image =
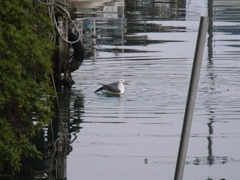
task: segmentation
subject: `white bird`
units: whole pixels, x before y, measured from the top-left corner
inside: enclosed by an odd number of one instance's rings
[[[101,87],[94,92],[95,93],[101,91],[106,92],[104,93],[118,94],[122,94],[126,91],[125,90],[124,84],[128,84],[127,83],[125,80],[121,79],[119,79],[118,82],[116,82],[108,84],[100,84],[103,86]]]

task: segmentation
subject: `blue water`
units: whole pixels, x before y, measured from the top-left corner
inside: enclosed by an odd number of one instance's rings
[[[144,4],[138,3],[134,5],[128,1],[117,4],[110,1],[93,9],[87,8],[81,9],[81,1],[77,4],[83,12],[97,13],[96,25],[97,29],[96,40],[92,35],[93,31],[86,29],[84,39],[87,53],[87,57],[80,69],[73,73],[73,78],[75,82],[69,93],[69,104],[71,120],[80,119],[82,129],[77,134],[77,139],[72,143],[73,151],[67,156],[67,178],[73,180],[103,180],[148,180],[173,179],[174,175],[181,132],[190,77],[197,36],[200,16],[210,16],[209,27],[205,47],[200,79],[199,84],[184,175],[184,180],[203,179],[216,179],[237,180],[240,176],[240,143],[240,95],[239,91],[240,61],[239,43],[240,37],[240,18],[239,14],[240,6],[239,1],[211,1],[187,0],[185,5],[169,3],[156,3],[153,7],[146,0]],[[129,82],[124,95],[116,96],[99,95],[94,93],[101,83],[113,82],[119,79],[124,79]],[[94,22],[90,17],[89,22]]]

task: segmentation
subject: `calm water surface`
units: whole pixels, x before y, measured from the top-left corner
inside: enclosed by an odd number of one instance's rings
[[[151,4],[151,1],[132,1],[105,1],[93,9],[90,2],[79,2],[71,5],[81,11],[90,14],[98,13],[95,20],[96,38],[93,37],[94,18],[85,19],[84,41],[87,52],[87,57],[80,69],[72,74],[76,84],[67,92],[68,101],[65,106],[69,106],[70,120],[80,119],[82,128],[79,133],[75,134],[76,139],[72,144],[73,150],[67,157],[67,177],[71,180],[146,180],[173,179],[174,175],[188,88],[196,41],[200,16],[210,16],[208,37],[207,36],[195,110],[184,175],[185,180],[202,180],[219,179],[236,180],[240,178],[240,95],[239,91],[240,83],[240,50],[240,15],[240,1],[200,0],[188,0],[184,3],[159,3]],[[126,87],[126,94],[119,96],[110,96],[92,93],[99,87],[99,83],[108,83],[123,78],[130,83]]]

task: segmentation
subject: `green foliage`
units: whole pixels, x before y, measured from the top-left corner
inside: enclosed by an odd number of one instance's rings
[[[51,72],[51,56],[54,49],[54,44],[48,39],[47,35],[52,34],[54,30],[48,17],[45,8],[37,4],[34,5],[32,1],[28,0],[1,0],[0,3],[0,135],[0,171],[8,170],[14,173],[20,170],[22,157],[41,157],[41,155],[29,139],[33,136],[51,120],[53,114],[50,109],[52,103],[46,98],[54,93],[50,85],[50,81],[49,76]]]

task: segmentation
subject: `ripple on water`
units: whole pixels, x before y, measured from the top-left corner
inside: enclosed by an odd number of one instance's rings
[[[74,87],[81,90],[84,100],[84,111],[81,115],[83,120],[83,128],[79,134],[79,138],[74,145],[73,160],[79,156],[79,163],[86,173],[84,177],[103,177],[106,168],[111,169],[111,174],[105,173],[114,179],[126,173],[126,179],[130,179],[136,174],[141,175],[136,179],[172,179],[174,171],[188,88],[191,71],[200,15],[204,12],[211,12],[206,8],[211,5],[195,0],[187,3],[186,8],[178,8],[184,13],[179,17],[173,16],[169,19],[158,15],[151,19],[147,11],[141,8],[134,10],[128,7],[126,15],[128,19],[127,30],[121,36],[110,33],[100,37],[95,47],[96,55],[93,59],[87,58],[79,70],[73,73],[73,77],[76,82]],[[225,175],[238,177],[232,167],[239,170],[239,147],[238,142],[240,137],[239,120],[240,113],[239,108],[239,54],[238,44],[239,34],[235,29],[239,29],[239,20],[234,16],[227,15],[223,12],[231,10],[221,5],[212,11],[224,13],[224,17],[216,13],[210,21],[209,32],[205,49],[192,127],[186,170],[186,179],[206,179],[210,178],[215,179],[224,179]],[[121,77],[130,83],[126,87],[126,93],[121,96],[114,96],[98,95],[93,92],[99,87],[99,83],[105,83],[114,82]],[[215,6],[225,1],[213,2]],[[146,161],[150,168],[146,167]],[[170,14],[174,12],[171,8]],[[150,176],[144,178],[146,174]],[[230,2],[228,6],[232,7]],[[235,11],[236,7],[231,9]]]

